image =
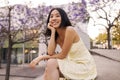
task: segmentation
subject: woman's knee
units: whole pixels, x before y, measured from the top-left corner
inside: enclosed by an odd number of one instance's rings
[[[57,60],[55,59],[49,59],[47,62],[47,66],[46,64],[47,69],[52,68],[57,68],[58,66]]]

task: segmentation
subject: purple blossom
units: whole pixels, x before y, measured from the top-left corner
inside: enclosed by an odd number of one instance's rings
[[[101,0],[90,0],[89,4],[90,3],[91,4],[95,4],[99,2]]]
[[[30,9],[27,8],[26,11],[26,13],[29,17],[31,13]]]
[[[86,5],[86,1],[84,0],[82,0],[82,3],[85,7]]]
[[[82,14],[84,14],[88,11],[84,10],[86,9],[82,7],[83,8],[80,8],[81,15]]]
[[[73,10],[77,10],[78,8],[75,6],[73,6]]]
[[[20,24],[24,24],[28,21],[24,19],[20,19],[18,20],[22,23]]]

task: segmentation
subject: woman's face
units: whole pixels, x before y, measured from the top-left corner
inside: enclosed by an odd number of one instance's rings
[[[60,14],[57,10],[53,10],[51,13],[50,17],[49,22],[52,27],[57,28],[60,26],[61,22],[61,15]]]

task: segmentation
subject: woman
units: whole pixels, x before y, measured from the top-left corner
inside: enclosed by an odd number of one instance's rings
[[[59,80],[59,79],[61,73],[66,79],[83,80],[90,80],[95,78],[97,74],[96,70],[96,66],[95,65],[94,60],[89,52],[83,43],[81,39],[77,33],[72,26],[67,16],[67,15],[63,9],[59,8],[53,8],[50,12],[48,17],[47,24],[47,29],[46,34],[51,37],[50,38],[48,45],[48,55],[39,56],[32,61],[31,61],[30,65],[31,67],[35,67],[36,64],[40,61],[46,59],[48,59],[45,71],[43,76],[43,80]],[[60,45],[61,49],[61,52],[57,54],[55,52],[56,46],[57,44]]]

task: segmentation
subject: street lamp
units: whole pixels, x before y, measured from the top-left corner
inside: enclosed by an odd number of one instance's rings
[[[23,55],[22,62],[23,66],[25,62],[25,52],[24,54],[25,50],[25,42],[23,42]],[[25,38],[25,34],[23,30],[23,41]]]

